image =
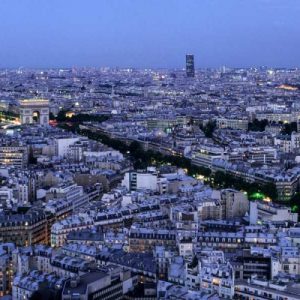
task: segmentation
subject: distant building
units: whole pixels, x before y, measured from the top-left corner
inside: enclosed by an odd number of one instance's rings
[[[4,186],[0,188],[0,209],[7,208],[7,207],[11,208],[14,202],[15,203],[16,203],[16,199],[14,197],[13,193],[13,189],[11,188],[6,187],[8,186]]]
[[[193,77],[195,76],[194,59],[194,55],[189,54],[187,55],[186,56],[186,73],[187,77]]]
[[[128,292],[136,284],[137,280],[136,276],[132,276],[130,271],[122,271],[117,269],[113,271],[116,274],[109,274],[99,271],[89,272],[79,277],[68,280],[65,285],[62,294],[62,300],[75,299],[101,299],[105,300],[114,299],[123,299],[123,294]]]
[[[126,172],[124,178],[122,182],[122,186],[124,186],[130,191],[135,191],[141,189],[146,189],[164,194],[167,192],[168,182],[166,178],[162,177],[160,177],[157,173],[153,172]]]
[[[11,259],[12,253],[15,249],[15,245],[12,243],[2,243],[4,244],[0,244],[0,294],[1,299],[4,295],[11,293],[11,284],[13,280],[13,272],[12,263]]]
[[[222,219],[227,219],[239,217],[243,217],[249,210],[249,202],[246,195],[242,192],[232,189],[225,189],[221,191],[221,198],[220,202],[222,209]]]
[[[93,223],[93,221],[91,217],[86,214],[81,214],[79,215],[72,215],[68,218],[66,218],[57,222],[52,225],[51,230],[51,246],[54,247],[60,247],[65,243],[68,233],[92,227]]]
[[[232,118],[227,118],[223,117],[221,118],[217,118],[216,123],[217,121],[217,127],[221,129],[227,128],[234,129],[247,130],[248,128],[248,122],[249,122],[247,118],[240,118],[242,117],[236,118],[238,117]]]
[[[297,222],[298,216],[298,214],[292,212],[290,207],[288,207],[272,203],[273,202],[259,201],[251,201],[250,204],[250,224],[254,224],[253,225],[257,224],[257,221],[266,221],[279,222],[286,221]]]
[[[300,299],[299,292],[300,294],[299,286],[291,281],[291,283],[285,282],[277,282],[254,278],[247,281],[240,280],[236,282],[235,291],[235,295],[236,299],[251,299],[255,300],[262,299],[282,299],[291,300]]]
[[[16,244],[16,246],[27,246],[35,244],[45,244],[48,242],[47,235],[47,217],[42,209],[30,209],[24,214],[2,214],[0,217],[0,241],[5,243],[7,242],[11,242]]]
[[[55,291],[60,294],[60,290],[62,289],[63,283],[63,278],[58,277],[54,274],[45,274],[36,270],[34,270],[27,274],[15,276],[12,287],[12,299],[19,300],[30,299],[32,295],[36,292],[41,289],[45,289]]]
[[[170,248],[174,248],[176,245],[176,233],[171,230],[157,230],[142,228],[131,228],[129,235],[129,252],[151,252],[155,246],[164,246]]]
[[[19,168],[23,168],[27,166],[28,160],[28,154],[29,156],[28,148],[27,146],[19,145],[2,145],[4,146],[0,146],[0,165],[7,166],[13,166]]]
[[[25,99],[20,101],[20,116],[21,124],[32,124],[36,123],[42,125],[48,125],[49,121],[49,101],[44,99]]]
[[[69,152],[69,147],[75,144],[80,139],[77,137],[66,137],[64,138],[59,138],[55,139],[55,154],[60,157],[63,158],[67,157],[67,156]]]
[[[226,158],[227,154],[226,149],[225,151],[223,147],[213,145],[201,144],[200,144],[195,151],[192,152],[192,163],[198,166],[202,166],[207,168],[211,168],[213,160],[218,159],[222,159]]]

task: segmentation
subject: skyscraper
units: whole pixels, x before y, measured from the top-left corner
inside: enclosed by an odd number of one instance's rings
[[[187,77],[194,77],[195,73],[194,64],[194,55],[188,54],[186,56],[186,73]]]

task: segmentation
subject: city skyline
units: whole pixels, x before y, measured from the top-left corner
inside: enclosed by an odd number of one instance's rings
[[[0,0],[0,300],[123,300],[127,299],[170,300],[300,300],[300,58],[299,54],[300,0],[21,0]]]
[[[2,43],[0,51],[0,68],[17,68],[22,66],[26,68],[87,67],[180,68],[184,68],[184,56],[189,53],[195,54],[195,68],[219,67],[223,65],[230,67],[248,67],[264,65],[270,67],[300,67],[300,59],[297,52],[300,46],[300,40],[296,38],[299,34],[300,23],[298,16],[300,5],[296,0],[281,1],[256,0],[248,1],[229,0],[225,2],[217,1],[148,1],[90,1],[88,6],[81,1],[50,1],[4,1],[0,5],[0,36]]]

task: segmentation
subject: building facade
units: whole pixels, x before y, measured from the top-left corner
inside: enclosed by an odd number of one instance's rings
[[[186,73],[187,77],[193,77],[195,76],[194,59],[194,55],[188,54],[186,56]]]

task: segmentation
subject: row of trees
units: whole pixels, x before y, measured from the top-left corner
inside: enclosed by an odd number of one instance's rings
[[[271,124],[278,124],[275,122],[269,122],[268,120],[264,119],[265,120],[260,120],[254,119],[252,123],[251,121],[248,125],[248,130],[251,131],[259,131],[261,132],[265,130],[265,127]],[[293,131],[297,132],[297,123],[295,122],[288,123],[284,123],[281,121],[277,123],[283,126],[282,127],[281,133],[291,135],[291,134]]]
[[[117,139],[111,138],[105,134],[93,132],[85,129],[81,130],[79,128],[78,133],[79,133],[88,137],[91,139],[97,140],[108,146],[113,148],[119,151],[124,154],[129,155],[133,159],[134,167],[138,169],[143,169],[150,165],[160,165],[168,163],[172,165],[176,165],[177,167],[187,169],[189,175],[193,175],[200,174],[207,177],[210,176],[211,172],[209,168],[200,167],[192,165],[190,160],[184,157],[177,156],[173,155],[165,155],[160,152],[151,150],[144,150],[140,142],[134,141],[129,144],[126,143]]]
[[[265,130],[265,128],[269,123],[269,121],[265,119],[263,120],[254,119],[253,122],[249,122],[248,125],[248,130],[251,131],[257,131],[261,132]]]
[[[270,122],[266,119],[261,120],[255,119],[253,121],[248,123],[248,130],[250,131],[254,131],[263,132],[268,125],[273,124],[281,124],[282,128],[281,133],[290,135],[293,131],[297,132],[297,123],[295,122],[288,123],[284,123],[281,121],[277,123],[275,122]],[[204,133],[206,137],[211,138],[213,135],[213,133],[216,128],[216,122],[217,121],[213,120],[208,121],[205,125],[201,124],[200,128]]]
[[[278,195],[276,187],[277,186],[273,183],[260,184],[253,182],[255,183],[249,183],[242,179],[233,175],[219,171],[217,171],[214,175],[214,184],[223,188],[233,188],[246,191],[250,199],[255,198],[255,194],[260,193],[271,198],[272,200],[276,200],[278,199]]]
[[[266,119],[261,120],[255,119],[253,121],[248,123],[248,130],[250,131],[254,131],[263,132],[268,125],[273,124],[278,124],[275,122],[270,122]],[[204,133],[206,137],[211,138],[213,135],[213,133],[216,128],[216,122],[217,121],[213,120],[208,121],[205,125],[201,124],[200,128]],[[297,123],[295,122],[288,123],[284,123],[281,121],[277,123],[282,125],[282,128],[281,133],[290,135],[293,131],[297,132]]]
[[[259,192],[275,200],[278,198],[276,187],[273,183],[270,183],[262,185],[255,183],[249,183],[238,177],[219,171],[212,175],[211,170],[207,168],[193,165],[190,159],[183,157],[172,155],[165,155],[159,152],[151,150],[144,150],[139,142],[135,141],[129,144],[116,139],[111,138],[104,134],[87,130],[79,130],[79,133],[88,137],[91,139],[97,140],[119,151],[124,154],[129,154],[133,162],[135,168],[139,169],[143,169],[150,165],[159,165],[169,163],[181,168],[187,169],[188,175],[192,176],[201,175],[208,179],[207,182],[208,183],[215,187],[228,188],[233,188],[247,192],[250,198],[254,194]]]
[[[130,154],[134,157],[135,161],[135,168],[144,168],[150,165],[157,164],[164,164],[169,163],[176,166],[180,168],[187,169],[188,174],[192,176],[198,174],[200,174],[206,177],[210,177],[211,173],[210,169],[203,167],[196,166],[191,164],[191,160],[177,155],[165,155],[160,152],[156,151],[150,150],[145,151],[142,147],[140,143],[134,140],[129,146],[129,150]]]
[[[275,184],[271,183],[263,184],[253,183],[249,183],[242,179],[233,175],[219,171],[212,175],[211,170],[207,168],[196,166],[191,163],[191,160],[184,157],[172,155],[165,155],[160,152],[151,150],[144,150],[140,143],[136,141],[129,144],[118,139],[111,138],[107,135],[99,132],[94,132],[90,130],[80,130],[79,127],[82,119],[86,120],[86,117],[82,118],[77,118],[75,122],[67,122],[60,125],[68,130],[87,136],[91,139],[97,140],[117,150],[131,158],[135,168],[139,169],[143,169],[150,165],[160,165],[168,163],[187,170],[189,176],[194,176],[201,175],[205,177],[208,184],[215,187],[228,188],[233,188],[247,192],[250,199],[254,199],[258,194],[269,197],[273,200],[277,200],[278,198],[277,190]],[[300,194],[297,194],[291,202],[295,210],[298,210],[300,205]],[[208,135],[212,134],[216,124],[211,122],[206,125],[206,130],[203,128]],[[97,116],[98,121],[107,119],[107,116]],[[285,128],[290,128],[294,131],[296,124],[290,123],[292,124],[284,124],[292,126]],[[264,126],[265,122],[258,121],[258,125]],[[92,116],[87,115],[90,121]]]
[[[100,123],[109,119],[109,116],[105,115],[101,115],[85,114],[78,114],[74,115],[71,117],[67,117],[66,115],[67,111],[63,110],[61,110],[56,117],[51,113],[50,114],[50,118],[51,120],[55,120],[58,122],[66,122],[79,123],[91,121],[94,122],[100,122]]]

